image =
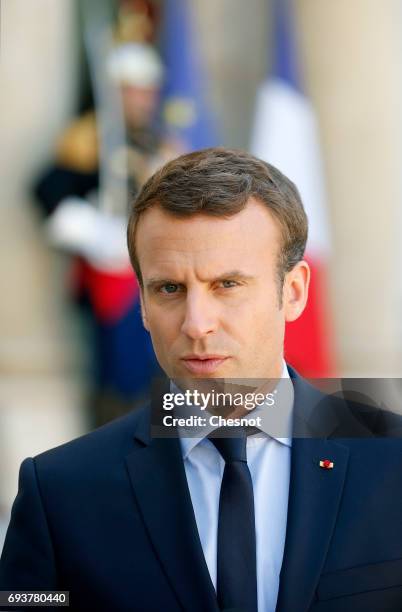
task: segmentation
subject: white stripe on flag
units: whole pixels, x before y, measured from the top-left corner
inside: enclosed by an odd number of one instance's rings
[[[322,258],[330,251],[330,243],[325,202],[326,201],[321,160],[318,141],[318,131],[313,110],[308,100],[293,87],[283,80],[272,78],[261,85],[258,93],[254,127],[251,144],[251,150],[254,155],[274,165],[294,182],[298,188],[309,219],[309,236],[307,251],[311,256]]]

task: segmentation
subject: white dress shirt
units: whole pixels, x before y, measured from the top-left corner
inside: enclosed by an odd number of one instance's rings
[[[285,362],[281,379],[276,389],[282,388],[280,395],[281,400],[271,407],[264,404],[248,413],[249,418],[261,417],[261,432],[247,437],[247,460],[253,483],[255,513],[258,612],[275,612],[279,587],[279,578],[283,557],[286,531],[290,473],[291,437],[291,426],[293,406],[293,388]],[[207,437],[214,427],[203,428],[200,437],[185,437],[185,431],[179,430],[185,470],[199,534],[205,558],[212,581],[216,590],[217,572],[217,539],[219,496],[225,462],[216,448]]]

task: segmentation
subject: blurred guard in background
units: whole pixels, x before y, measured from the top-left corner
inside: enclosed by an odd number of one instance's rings
[[[125,11],[119,25],[125,40],[113,47],[106,57],[106,78],[117,87],[124,124],[125,142],[116,141],[107,156],[107,171],[126,197],[123,209],[116,210],[116,198],[101,198],[100,133],[95,112],[88,112],[74,121],[58,142],[55,165],[48,170],[36,186],[36,194],[46,216],[46,234],[52,245],[74,254],[74,282],[76,296],[89,307],[94,328],[94,344],[93,349],[95,380],[93,399],[94,413],[93,425],[99,425],[131,409],[135,403],[143,401],[149,386],[150,378],[159,371],[148,333],[144,330],[140,316],[138,284],[129,264],[125,232],[128,201],[147,178],[161,165],[179,152],[174,146],[162,141],[158,131],[156,118],[163,75],[163,66],[153,46],[142,40],[148,38],[150,24],[143,11],[139,19],[133,21],[134,13]],[[127,25],[136,25],[136,31],[127,33]],[[138,40],[126,42],[130,35]]]

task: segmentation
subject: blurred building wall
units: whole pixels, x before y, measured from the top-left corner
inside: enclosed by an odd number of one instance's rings
[[[39,221],[35,216],[29,193],[35,175],[51,154],[55,139],[71,112],[75,101],[77,35],[75,25],[75,3],[70,0],[37,0],[30,2],[23,0],[12,0],[1,3],[2,99],[1,128],[3,152],[1,178],[0,266],[1,290],[0,347],[0,504],[7,505],[16,493],[18,465],[22,459],[77,435],[83,428],[79,411],[79,383],[67,377],[66,361],[73,360],[74,343],[70,343],[65,321],[62,292],[63,288],[59,276],[63,274],[63,267],[55,262],[41,235]]]
[[[261,81],[265,78],[269,64],[269,54],[270,46],[268,38],[271,32],[269,20],[269,1],[265,0],[218,0],[206,0],[202,2],[191,0],[198,23],[198,31],[203,54],[211,81],[210,97],[221,123],[222,141],[226,146],[241,147],[248,147],[252,126],[256,91]]]
[[[402,371],[401,301],[400,244],[402,192],[400,174],[402,163],[402,50],[401,39],[402,7],[397,0],[382,2],[375,0],[319,0],[297,0],[297,9],[308,88],[319,116],[328,190],[330,218],[333,237],[333,258],[331,272],[331,285],[341,369],[341,374],[365,376],[400,376]]]

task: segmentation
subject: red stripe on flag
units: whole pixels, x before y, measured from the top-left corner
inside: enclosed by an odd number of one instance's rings
[[[285,342],[285,359],[290,365],[294,366],[299,373],[307,377],[318,378],[335,376],[335,365],[333,361],[334,349],[333,336],[326,298],[326,268],[321,262],[306,257],[311,269],[311,278],[308,301],[305,309],[299,319],[286,325]]]

